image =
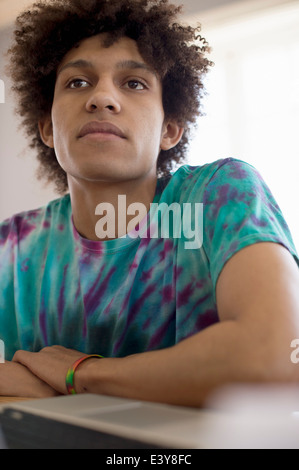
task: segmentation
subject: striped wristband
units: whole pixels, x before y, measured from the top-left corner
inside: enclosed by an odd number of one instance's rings
[[[70,394],[76,394],[75,388],[74,385],[74,378],[75,372],[78,366],[84,361],[91,358],[103,358],[103,356],[94,354],[90,355],[87,355],[80,358],[74,362],[72,366],[68,369],[68,371],[66,375],[66,383],[67,393]]]

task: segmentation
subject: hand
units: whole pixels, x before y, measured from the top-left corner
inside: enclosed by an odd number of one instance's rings
[[[13,396],[33,398],[39,398],[50,397],[59,395],[54,389],[37,377],[23,365],[13,362],[6,361],[6,362],[0,365],[0,396]]]
[[[74,350],[65,348],[61,346],[52,346],[50,347],[46,347],[36,353],[20,350],[16,352],[13,358],[13,363],[17,364],[21,364],[24,366],[43,382],[60,394],[66,394],[67,392],[65,381],[67,372],[68,370],[76,360],[86,355],[85,354]]]

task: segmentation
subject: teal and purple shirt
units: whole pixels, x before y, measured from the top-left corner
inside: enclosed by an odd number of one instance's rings
[[[143,224],[149,234],[150,225],[158,222],[152,212],[163,203],[165,208],[174,203],[183,210],[176,212],[169,224],[180,224],[182,234],[183,223],[190,219],[193,227],[202,230],[197,239],[203,241],[192,248],[187,248],[185,235],[179,236],[180,230],[171,229],[168,236],[131,236],[105,241],[91,241],[80,236],[73,223],[71,202],[69,194],[38,209],[20,213],[0,223],[0,339],[5,342],[5,360],[10,360],[17,349],[37,351],[46,346],[58,344],[90,354],[94,353],[109,357],[120,357],[140,352],[169,347],[219,321],[215,293],[217,280],[225,263],[242,248],[258,242],[276,242],[287,248],[299,264],[298,257],[287,224],[269,189],[255,168],[240,160],[229,158],[196,167],[184,165],[173,174],[158,180],[154,202]],[[184,209],[189,206],[188,217],[184,218]]]

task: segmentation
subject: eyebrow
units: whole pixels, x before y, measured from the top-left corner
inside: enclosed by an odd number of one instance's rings
[[[145,63],[132,60],[124,60],[116,63],[116,69],[121,70],[127,69],[134,70],[140,69],[145,70],[154,75],[157,79],[158,76],[154,69]],[[71,68],[95,68],[93,63],[89,61],[83,59],[79,59],[74,61],[71,61],[66,64],[57,71],[57,76],[66,69]]]

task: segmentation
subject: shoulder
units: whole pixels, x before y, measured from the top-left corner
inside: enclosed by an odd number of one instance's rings
[[[198,166],[184,165],[177,170],[173,175],[173,178],[178,179],[182,179],[194,182],[198,181],[208,183],[218,179],[222,180],[224,183],[226,179],[234,180],[238,180],[246,178],[261,178],[261,176],[254,166],[242,160],[234,158],[224,158]]]
[[[69,195],[67,195],[49,202],[48,204],[39,208],[20,212],[15,214],[11,217],[6,219],[0,223],[0,244],[4,243],[8,240],[18,239],[18,241],[22,241],[35,234],[40,234],[43,230],[47,230],[51,225],[55,219],[63,217],[63,214],[68,212],[70,205],[70,200]]]
[[[167,193],[171,193],[176,199],[180,198],[182,201],[191,198],[205,203],[209,192],[223,185],[225,188],[242,186],[244,188],[245,183],[248,189],[258,184],[264,184],[263,180],[260,174],[253,166],[246,162],[235,158],[225,158],[199,166],[183,165],[171,174],[170,178],[165,178],[161,180],[161,185],[164,181],[164,189]]]

